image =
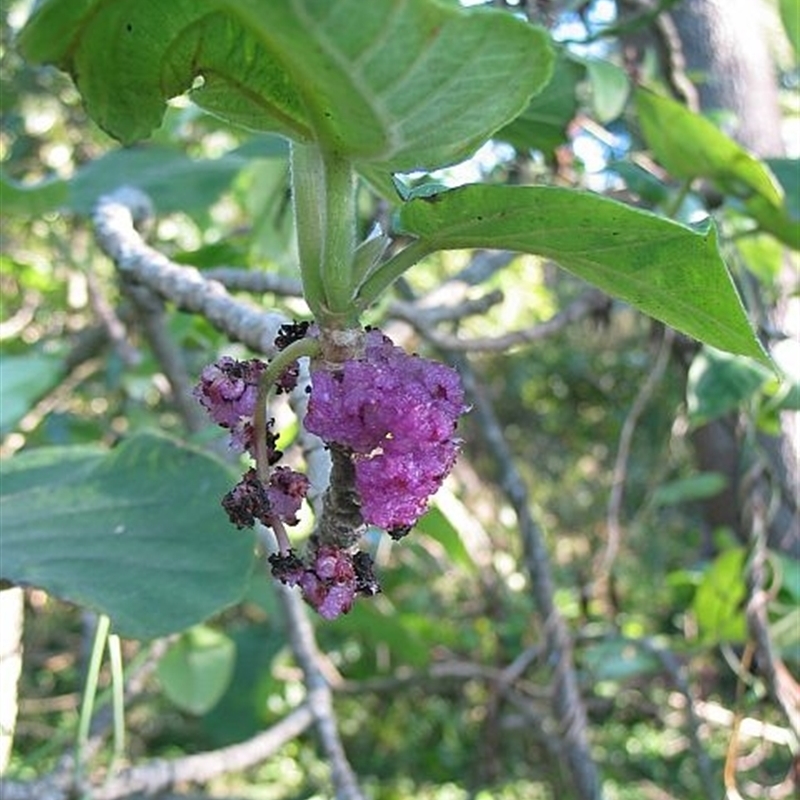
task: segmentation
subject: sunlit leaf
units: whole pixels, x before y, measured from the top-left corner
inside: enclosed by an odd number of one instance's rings
[[[746,591],[744,576],[746,553],[745,548],[732,548],[721,553],[705,572],[695,594],[692,606],[702,639],[708,643],[731,642],[742,642],[746,637],[746,620],[744,610]]]
[[[760,161],[727,136],[706,118],[694,113],[679,102],[640,88],[635,95],[641,129],[646,141],[656,157],[674,177],[688,179],[703,177],[715,180],[722,192],[747,200],[757,193],[768,204],[778,208],[783,204],[783,193],[779,183],[764,162]]]
[[[626,105],[630,91],[630,83],[627,73],[620,67],[606,60],[594,58],[587,58],[582,61],[586,67],[592,89],[592,104],[596,115],[600,122],[607,123],[617,119],[622,113]]]
[[[780,15],[786,34],[794,49],[796,57],[800,56],[800,0],[779,0]]]
[[[116,632],[134,638],[151,638],[187,628],[241,599],[254,561],[252,533],[233,530],[218,502],[235,480],[227,468],[209,456],[152,433],[139,434],[101,457],[84,447],[72,458],[70,448],[49,448],[44,452],[23,453],[2,464],[2,495],[0,499],[0,533],[2,544],[1,576],[15,583],[40,587],[51,594],[110,615]]]
[[[754,334],[718,248],[716,232],[713,226],[694,229],[594,194],[551,187],[527,187],[470,185],[406,204],[400,213],[403,229],[423,239],[430,251],[479,247],[497,248],[533,253],[551,258],[565,269],[682,332],[720,348],[770,363]]]

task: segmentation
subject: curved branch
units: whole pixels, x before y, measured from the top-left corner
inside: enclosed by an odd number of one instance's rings
[[[244,742],[218,749],[171,760],[155,759],[119,772],[102,786],[91,790],[92,800],[120,800],[138,793],[149,795],[164,792],[181,783],[203,783],[225,773],[243,770],[263,762],[287,743],[305,731],[315,719],[309,704],[303,704],[267,730]],[[0,779],[0,795],[5,800],[66,800],[73,796],[72,774],[61,770],[40,780],[27,783]]]
[[[149,199],[140,190],[124,187],[102,197],[92,213],[97,240],[104,252],[113,260],[119,271],[133,281],[144,285],[163,298],[172,302],[180,309],[202,314],[212,325],[232,339],[241,341],[254,351],[269,355],[274,352],[274,340],[279,327],[287,321],[283,315],[250,307],[231,297],[220,282],[205,279],[196,268],[179,265],[146,244],[134,225],[144,220],[149,213]]]

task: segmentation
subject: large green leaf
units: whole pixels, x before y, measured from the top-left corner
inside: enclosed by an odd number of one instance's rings
[[[750,356],[766,364],[771,363],[755,337],[733,283],[718,250],[715,228],[711,224],[697,230],[593,194],[551,187],[521,187],[469,185],[428,198],[410,201],[400,212],[404,230],[421,238],[429,251],[485,247],[533,253],[551,258],[565,269],[686,334],[730,352]]]
[[[135,638],[151,638],[188,628],[241,598],[254,562],[252,533],[233,530],[218,502],[234,479],[227,468],[209,456],[152,433],[139,434],[105,455],[86,448],[52,448],[20,454],[2,464],[2,494],[0,498],[1,576],[16,583],[41,587],[52,594],[110,615],[117,632]]]
[[[55,63],[72,74],[93,118],[111,134],[127,143],[146,136],[160,123],[165,101],[194,87],[192,97],[199,105],[227,120],[256,129],[271,130],[302,141],[316,140],[346,158],[396,170],[438,167],[461,159],[522,110],[549,78],[553,57],[546,32],[505,13],[485,9],[468,11],[431,0],[174,0],[168,3],[155,0],[45,0],[35,11],[19,39],[24,54],[33,61]]]

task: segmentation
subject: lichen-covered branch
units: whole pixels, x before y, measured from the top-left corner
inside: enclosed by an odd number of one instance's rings
[[[140,190],[124,187],[110,194],[101,197],[95,208],[93,216],[97,241],[119,270],[127,279],[144,285],[163,298],[173,303],[180,309],[201,314],[213,325],[232,339],[244,343],[254,351],[266,354],[274,353],[274,341],[279,327],[288,321],[283,315],[250,306],[230,296],[221,283],[205,279],[197,269],[177,264],[147,245],[135,226],[151,214],[149,199]]]

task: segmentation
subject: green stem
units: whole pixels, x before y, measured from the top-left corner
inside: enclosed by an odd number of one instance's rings
[[[363,310],[373,303],[383,292],[407,270],[436,249],[427,239],[417,239],[400,251],[374,270],[372,274],[368,276],[359,289],[356,299],[358,309]]]
[[[108,637],[108,645],[109,661],[111,670],[112,686],[113,730],[113,752],[112,767],[109,771],[109,775],[114,773],[113,765],[124,756],[125,745],[124,698],[124,677],[120,637],[111,633]]]
[[[99,675],[104,651],[110,628],[110,618],[105,615],[100,615],[98,619],[86,678],[79,719],[76,749],[76,784],[81,785],[86,746],[88,742],[91,722],[93,714],[99,679]]]
[[[346,327],[355,324],[357,315],[353,306],[354,281],[353,268],[357,214],[356,209],[355,175],[351,162],[314,145],[303,145],[294,143],[291,150],[292,184],[298,251],[305,298],[317,322],[324,327]]]
[[[323,245],[325,220],[322,201],[325,191],[324,171],[321,152],[316,145],[305,145],[293,142],[291,148],[291,170],[293,206],[301,274],[305,299],[314,317],[318,318],[325,305],[324,288],[322,280]]]
[[[256,471],[259,478],[264,485],[268,484],[270,472],[270,468],[267,447],[267,411],[269,394],[276,381],[289,366],[298,359],[305,356],[312,357],[320,353],[319,341],[315,338],[305,337],[290,344],[285,348],[277,353],[267,366],[261,377],[259,384],[253,421],[254,431],[254,455],[256,462]]]
[[[354,276],[353,272],[357,215],[354,171],[350,162],[330,153],[323,153],[325,173],[325,192],[322,200],[325,208],[322,271],[321,275],[327,302],[327,309],[333,317],[333,324],[337,327],[338,318],[343,317],[344,326],[354,324],[353,312]]]

